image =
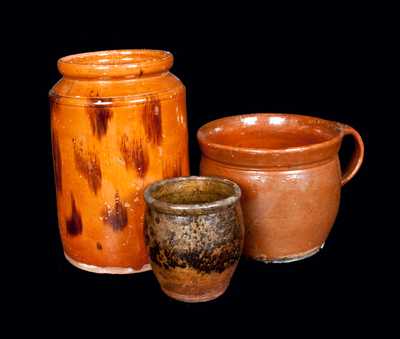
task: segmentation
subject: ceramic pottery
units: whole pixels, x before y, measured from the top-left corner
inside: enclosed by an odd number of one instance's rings
[[[212,300],[224,293],[228,286],[232,275],[241,256],[244,232],[241,209],[239,200],[241,194],[239,186],[229,180],[206,177],[182,177],[174,179],[169,179],[152,184],[145,192],[145,199],[149,207],[146,219],[146,233],[151,265],[163,291],[169,296],[175,299],[187,302],[198,302]]]
[[[313,117],[287,114],[251,114],[224,118],[209,123],[200,128],[197,135],[202,152],[200,171],[201,175],[210,175],[228,178],[238,183],[243,192],[242,204],[246,230],[244,254],[249,257],[266,262],[287,262],[302,259],[316,253],[323,245],[334,222],[338,211],[341,187],[349,181],[359,169],[363,159],[364,147],[360,135],[352,128],[346,125]],[[341,171],[338,154],[342,139],[347,135],[352,135],[357,143],[352,158],[343,175]]]
[[[116,50],[79,54],[65,57],[58,60],[58,69],[64,77],[50,90],[52,142],[57,198],[59,227],[66,258],[74,265],[82,269],[99,273],[133,273],[150,269],[143,234],[145,205],[143,197],[144,187],[155,180],[189,174],[185,97],[185,87],[169,70],[173,62],[172,54],[164,51],[148,50]]]

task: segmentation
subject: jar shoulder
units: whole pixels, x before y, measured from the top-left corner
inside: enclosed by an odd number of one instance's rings
[[[185,91],[184,85],[176,76],[168,72],[155,76],[146,76],[129,79],[116,79],[100,80],[61,78],[52,88],[49,93],[50,99],[78,105],[83,104],[88,99],[100,98],[98,100],[111,99],[115,103],[119,102],[126,103],[127,101],[140,102],[145,100],[150,96],[157,96],[158,100],[162,100],[167,98],[171,98]]]

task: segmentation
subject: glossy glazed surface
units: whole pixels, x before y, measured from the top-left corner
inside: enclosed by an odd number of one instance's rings
[[[202,177],[186,177],[161,181],[150,186],[145,192],[145,198],[149,207],[146,221],[146,233],[152,267],[163,291],[171,297],[182,301],[191,302],[207,301],[218,297],[226,290],[241,255],[243,244],[244,231],[241,208],[239,203],[240,195],[240,188],[235,184],[227,180]]]
[[[144,187],[159,179],[189,174],[185,97],[185,89],[181,82],[168,71],[174,59],[169,52],[146,50],[122,50],[87,53],[70,56],[60,59],[57,64],[64,77],[50,90],[52,138],[53,153],[56,183],[59,226],[64,249],[68,259],[78,267],[96,272],[107,273],[131,273],[149,269],[149,262],[144,243],[143,229],[145,204],[143,198]]]
[[[357,132],[347,125],[307,116],[284,114],[251,114],[220,119],[204,125],[198,132],[198,138],[202,152],[200,171],[201,175],[211,175],[229,178],[239,184],[242,190],[242,204],[246,229],[244,254],[255,259],[266,261],[288,261],[292,258],[300,258],[316,252],[324,243],[335,220],[339,206],[341,187],[353,177],[361,165],[364,150],[361,138]],[[338,155],[342,139],[346,134],[350,134],[356,139],[356,146],[353,158],[342,176]]]

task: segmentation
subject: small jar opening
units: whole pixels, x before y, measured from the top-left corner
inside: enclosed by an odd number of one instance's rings
[[[61,74],[66,77],[79,78],[100,78],[137,77],[166,72],[170,69],[173,63],[173,56],[170,52],[159,50],[148,50],[144,49],[140,50],[133,49],[131,50],[114,50],[93,52],[77,54],[64,57],[58,60],[58,68]]]
[[[182,177],[164,180],[154,183],[147,188],[145,192],[145,198],[147,203],[159,209],[174,211],[196,210],[198,211],[224,207],[234,204],[239,199],[241,194],[239,186],[231,181],[226,179],[213,177],[194,177]]]
[[[222,182],[216,181],[209,181],[190,180],[174,183],[168,183],[152,194],[154,198],[161,201],[172,204],[196,204],[209,203],[228,198],[234,194],[234,189],[230,186]]]

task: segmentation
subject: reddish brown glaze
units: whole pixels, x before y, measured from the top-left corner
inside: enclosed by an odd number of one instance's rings
[[[148,96],[143,113],[143,117],[142,117],[147,141],[155,145],[159,145],[161,141],[162,133],[161,107],[160,102],[156,96]]]
[[[282,262],[300,259],[313,254],[323,246],[338,212],[341,186],[348,182],[357,172],[363,160],[364,147],[360,135],[353,129],[347,125],[307,116],[284,114],[250,114],[219,119],[204,125],[198,132],[198,138],[202,152],[200,171],[201,175],[214,175],[228,178],[238,183],[242,189],[242,202],[246,231],[244,254],[250,257],[268,262]],[[342,176],[338,155],[342,139],[346,135],[352,135],[356,141],[356,147],[351,162]]]
[[[71,195],[71,214],[69,218],[67,218],[66,223],[66,227],[68,235],[73,236],[74,236],[78,235],[82,233],[83,227],[81,215],[76,206],[75,200],[72,194]]]
[[[102,183],[102,174],[101,170],[99,157],[97,156],[96,152],[92,151],[84,150],[83,141],[76,141],[76,139],[73,139],[74,154],[75,168],[80,174],[87,182],[90,189],[96,194],[100,188]]]
[[[58,60],[58,67],[63,76],[50,92],[53,156],[57,191],[57,201],[60,231],[65,253],[68,260],[78,267],[96,272],[113,273],[130,273],[149,269],[149,261],[143,238],[144,208],[143,190],[151,182],[173,175],[174,171],[164,171],[171,164],[179,163],[180,174],[189,175],[185,96],[185,87],[169,70],[174,59],[169,52],[150,50],[120,50],[88,53],[69,56]]]
[[[123,200],[122,202],[118,192],[116,192],[114,202],[114,206],[107,206],[104,210],[103,215],[103,219],[104,223],[108,224],[116,231],[121,230],[127,226],[128,222],[128,210]]]
[[[87,107],[87,109],[91,126],[93,135],[97,136],[100,140],[107,132],[108,125],[111,119],[113,114],[112,110],[107,107],[102,106],[98,107],[96,105],[96,100],[98,100],[94,98],[90,99],[91,105]],[[103,100],[111,103],[113,98],[103,98]]]
[[[139,177],[144,177],[147,171],[149,163],[149,158],[147,150],[147,143],[144,143],[141,139],[129,141],[128,135],[124,134],[121,139],[121,151],[123,158],[125,162],[125,166],[128,168],[134,169]],[[168,160],[165,161],[168,162]]]

